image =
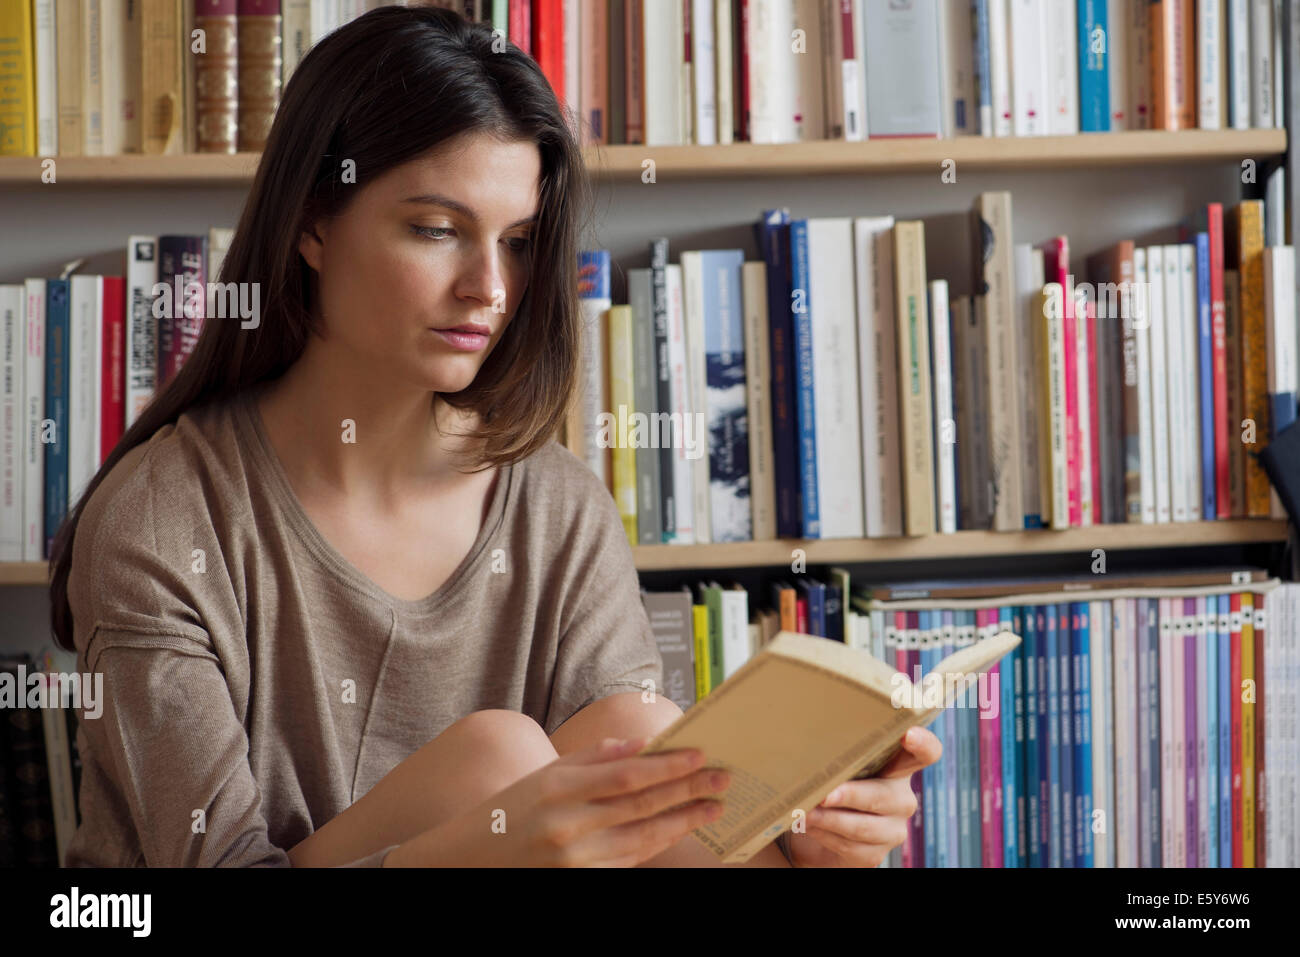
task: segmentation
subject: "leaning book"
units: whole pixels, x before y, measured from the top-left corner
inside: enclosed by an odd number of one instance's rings
[[[952,702],[975,697],[990,719],[998,718],[999,688],[985,688],[999,677],[983,674],[1021,643],[1018,636],[1005,631],[944,658],[917,684],[890,665],[855,648],[823,638],[782,631],[755,656],[643,749],[643,754],[698,747],[705,755],[707,766],[724,768],[732,775],[720,819],[693,832],[724,864],[745,862],[845,781],[875,775],[900,749],[903,736],[911,726],[926,726]],[[978,684],[980,693],[968,697],[964,692]]]

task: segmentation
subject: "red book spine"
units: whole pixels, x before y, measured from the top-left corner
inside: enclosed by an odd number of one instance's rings
[[[1086,304],[1086,316],[1079,319],[1086,322],[1089,390],[1090,410],[1080,410],[1080,414],[1088,414],[1090,418],[1090,448],[1092,503],[1092,524],[1101,524],[1103,520],[1101,507],[1102,497],[1100,454],[1101,447],[1096,342],[1096,307],[1094,301],[1088,300]]]
[[[808,634],[807,600],[803,598],[796,598],[796,619],[798,632],[804,634]]]
[[[749,0],[739,0],[739,26],[736,39],[737,52],[738,82],[735,88],[738,92],[737,114],[738,118],[736,141],[750,141],[750,96],[748,35],[749,13]]]
[[[532,55],[532,43],[531,0],[509,0],[508,15],[508,34],[510,41],[526,54]]]
[[[924,838],[926,822],[924,818],[923,785],[922,774],[913,774],[910,780],[910,784],[917,801],[917,810],[912,819],[915,825],[913,851],[913,867],[925,867]],[[907,612],[908,660],[908,676],[919,676],[921,656],[918,646],[920,622],[918,611]]]
[[[564,48],[564,14],[561,0],[534,0],[534,15],[532,25],[532,55],[548,80],[561,106],[566,103]]]
[[[1265,687],[1264,644],[1266,621],[1265,602],[1266,594],[1256,596],[1254,615],[1254,634],[1255,726],[1254,758],[1256,779],[1255,796],[1255,867],[1265,868],[1266,828],[1264,720],[1265,716]]]
[[[913,676],[910,667],[910,657],[907,646],[907,624],[908,612],[898,610],[894,615],[895,637],[895,667],[912,682]],[[924,847],[918,838],[921,821],[921,796],[917,793],[917,811],[907,822],[907,838],[901,848],[901,867],[915,867],[917,850]],[[913,775],[911,779],[912,789],[916,794],[918,775]]]
[[[124,433],[125,415],[125,277],[105,276],[103,280],[103,314],[101,320],[102,353],[101,386],[101,443],[99,462],[101,466]]]
[[[1000,720],[988,718],[981,712],[978,717],[981,794],[981,847],[982,867],[1003,867],[1001,776],[1000,747]],[[976,609],[977,641],[983,640],[986,627],[996,622],[997,610]],[[1000,670],[995,666],[987,672],[990,689],[1000,689]],[[991,700],[999,700],[999,694],[990,690]]]
[[[1242,750],[1241,669],[1241,594],[1231,594],[1230,603],[1230,676],[1229,703],[1231,718],[1230,742],[1232,769],[1232,867],[1243,867],[1243,825],[1241,809],[1242,801]]]
[[[1232,517],[1239,510],[1239,503],[1232,503],[1229,463],[1228,381],[1226,351],[1226,323],[1224,277],[1224,240],[1222,203],[1209,203],[1207,207],[1207,229],[1209,240],[1212,337],[1213,403],[1214,410],[1216,517],[1223,519]]]

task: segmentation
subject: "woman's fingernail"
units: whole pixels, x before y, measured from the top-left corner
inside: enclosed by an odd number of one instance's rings
[[[828,794],[824,802],[827,805],[833,805],[839,802],[842,795],[842,789],[837,787]]]

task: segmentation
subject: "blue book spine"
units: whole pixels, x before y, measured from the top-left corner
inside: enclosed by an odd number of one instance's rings
[[[737,249],[716,249],[701,252],[706,390],[704,406],[709,464],[709,511],[712,542],[752,541],[752,511],[750,499],[750,461],[744,330],[741,285],[744,251]]]
[[[938,765],[933,763],[922,770],[923,813],[926,824],[924,831],[924,866],[929,869],[938,866],[938,833],[943,824],[937,810],[936,778]],[[918,627],[921,641],[920,654],[920,664],[922,676],[929,674],[935,662],[935,655],[930,643],[930,612],[922,609],[918,614]]]
[[[1218,710],[1218,787],[1222,799],[1219,803],[1219,867],[1232,867],[1231,732],[1230,612],[1230,595],[1218,595],[1218,684],[1217,688]]]
[[[1089,868],[1093,867],[1092,796],[1091,668],[1091,627],[1089,602],[1078,603],[1079,613],[1079,626],[1075,636],[1076,662],[1075,694],[1076,704],[1076,721],[1075,748],[1078,759],[1076,763],[1076,866]]]
[[[1047,618],[1048,606],[1038,605],[1035,614],[1036,624],[1035,671],[1037,683],[1036,723],[1038,740],[1037,745],[1038,847],[1039,867],[1047,867],[1050,863],[1049,834],[1051,826],[1050,807],[1050,739],[1048,709],[1047,648]]]
[[[1074,727],[1073,634],[1076,628],[1071,603],[1061,603],[1058,608],[1059,625],[1057,666],[1060,673],[1061,775],[1061,823],[1062,867],[1075,867],[1075,843],[1074,768],[1075,752]]]
[[[1107,132],[1110,128],[1109,77],[1109,61],[1106,0],[1077,0],[1077,32],[1079,55],[1079,119],[1081,132]]]
[[[802,514],[802,538],[820,538],[820,503],[818,497],[817,452],[816,443],[811,301],[810,302],[807,220],[793,220],[790,227],[792,253],[792,285],[791,306],[793,317],[797,406],[796,410]]]
[[[772,469],[775,488],[777,533],[779,538],[798,538],[801,533],[800,479],[799,472],[795,362],[793,343],[793,315],[791,311],[791,261],[789,239],[789,212],[783,209],[768,209],[755,225],[755,239],[765,261],[768,292],[771,403],[773,452]]]
[[[1204,520],[1215,520],[1217,513],[1215,457],[1213,347],[1209,263],[1209,233],[1199,232],[1196,236],[1197,278],[1197,304],[1199,357],[1202,511]]]
[[[974,30],[973,61],[978,99],[978,133],[983,136],[994,136],[991,90],[990,45],[988,11],[988,0],[972,0],[971,7]]]
[[[1213,868],[1218,866],[1218,835],[1217,724],[1218,720],[1217,683],[1218,607],[1217,596],[1206,597],[1206,625],[1199,637],[1200,643],[1200,660],[1205,663],[1201,673],[1207,710],[1202,722],[1207,762],[1205,779],[1207,788],[1204,798],[1207,803],[1207,859],[1201,866]]]
[[[1012,658],[1014,723],[1015,723],[1014,766],[1016,845],[1016,867],[1026,868],[1029,862],[1028,803],[1026,750],[1027,746],[1026,727],[1026,659],[1023,638],[1021,645],[1014,650]],[[1012,621],[1012,632],[1023,637],[1027,631],[1025,619],[1027,614],[1032,618],[1032,607],[1014,606]]]
[[[45,418],[53,423],[54,441],[44,445],[44,531],[47,556],[51,554],[54,538],[66,515],[69,495],[68,483],[69,451],[67,438],[69,425],[70,321],[70,279],[49,279],[46,283],[45,402]]]
[[[1000,746],[1003,799],[1003,866],[1008,868],[1017,867],[1018,851],[1016,763],[1014,651],[1004,658],[1001,669],[999,718],[1001,722]],[[998,631],[1013,630],[1013,619],[1012,608],[1005,606],[998,609]]]
[[[1023,654],[1024,700],[1023,704],[1025,737],[1023,752],[1024,756],[1026,812],[1026,866],[1032,868],[1042,867],[1040,835],[1041,831],[1039,782],[1038,777],[1038,739],[1037,703],[1038,695],[1037,655],[1037,606],[1026,606],[1024,610]]]
[[[960,745],[957,727],[960,710],[960,701],[955,701],[944,711],[944,742],[945,754],[942,760],[946,763],[945,794],[947,825],[946,836],[948,848],[947,867],[960,867],[960,844],[958,798],[960,787]],[[941,659],[955,652],[955,632],[954,611],[945,609],[941,614],[943,642]]]
[[[1061,840],[1062,806],[1061,777],[1061,759],[1060,672],[1058,663],[1059,615],[1058,606],[1050,604],[1047,608],[1047,637],[1045,661],[1048,694],[1049,820],[1048,834],[1049,866],[1056,869],[1062,866],[1063,852]]]

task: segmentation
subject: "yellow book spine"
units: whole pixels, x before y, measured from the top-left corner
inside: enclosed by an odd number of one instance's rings
[[[5,0],[0,6],[0,155],[15,156],[34,156],[36,152],[35,70],[32,7],[30,0]]]
[[[1241,680],[1243,691],[1241,698],[1242,720],[1241,742],[1242,752],[1241,772],[1242,778],[1242,867],[1255,867],[1255,698],[1253,593],[1243,593],[1241,601],[1242,622],[1241,633]]]
[[[702,700],[711,691],[708,622],[707,605],[697,604],[692,606],[693,617],[694,661],[696,684],[696,702]]]
[[[1269,480],[1258,458],[1270,436],[1270,405],[1267,380],[1266,329],[1263,282],[1263,202],[1258,200],[1244,200],[1234,209],[1239,219],[1237,228],[1242,342],[1242,368],[1243,414],[1253,424],[1241,428],[1253,430],[1253,442],[1245,442],[1245,471],[1246,517],[1267,517],[1271,511]]]
[[[629,436],[638,434],[639,430],[629,428],[634,419],[634,350],[633,311],[630,305],[611,306],[609,317],[609,365],[612,430],[612,480],[614,497],[630,544],[638,545],[637,513],[636,450]]]
[[[933,468],[931,445],[933,439],[926,288],[924,224],[920,221],[904,221],[894,224],[894,238],[900,405],[902,424],[901,444],[904,494],[904,532],[910,536],[929,534],[935,531]]]

